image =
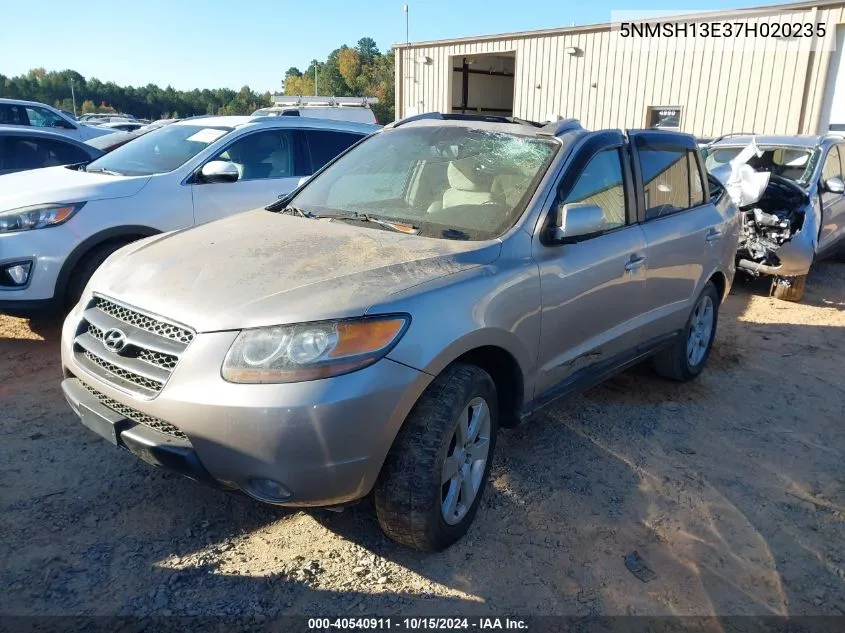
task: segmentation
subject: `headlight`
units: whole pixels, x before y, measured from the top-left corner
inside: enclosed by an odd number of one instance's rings
[[[351,372],[370,365],[386,355],[399,340],[410,322],[408,315],[390,315],[371,318],[319,322],[244,330],[238,336],[229,350],[223,364],[222,375],[225,380],[237,383],[282,383],[314,380]]]
[[[65,204],[55,203],[29,206],[6,211],[0,211],[0,233],[4,233],[37,229],[58,225],[65,222],[84,206],[85,202]]]

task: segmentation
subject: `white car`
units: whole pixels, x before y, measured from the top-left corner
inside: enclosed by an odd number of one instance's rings
[[[47,128],[54,132],[71,137],[79,141],[83,141],[112,132],[114,130],[103,130],[72,119],[62,111],[42,103],[28,101],[7,99],[0,98],[0,125],[30,126],[41,128]]]
[[[213,116],[189,118],[154,130],[83,166],[47,168],[0,176],[0,311],[29,314],[40,309],[58,312],[75,304],[93,272],[114,251],[131,241],[169,231],[182,229],[269,204],[297,187],[302,179],[314,173],[353,144],[380,128],[373,125],[293,117],[266,117]]]

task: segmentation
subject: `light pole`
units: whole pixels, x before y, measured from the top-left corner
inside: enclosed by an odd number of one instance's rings
[[[75,101],[74,82],[72,77],[70,81],[72,95],[73,113],[75,118],[77,115]]]
[[[406,24],[406,43],[409,43],[409,7],[406,2],[403,6],[403,10],[405,14]]]
[[[314,66],[314,81],[315,85],[314,92],[314,96],[317,96],[319,93],[317,88],[318,66],[319,61],[316,59],[313,60]]]

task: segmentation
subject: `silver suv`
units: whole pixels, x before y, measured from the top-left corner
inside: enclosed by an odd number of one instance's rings
[[[664,131],[586,131],[574,120],[541,125],[493,117],[429,114],[397,122],[356,145],[285,198],[267,208],[136,242],[116,252],[97,271],[63,326],[62,351],[65,397],[86,426],[146,461],[265,502],[288,506],[343,506],[372,493],[382,529],[397,541],[422,550],[442,550],[466,532],[479,506],[500,427],[513,427],[558,399],[651,356],[659,373],[677,380],[691,380],[703,370],[715,335],[719,308],[733,281],[739,214],[722,190],[708,181],[693,137]]]

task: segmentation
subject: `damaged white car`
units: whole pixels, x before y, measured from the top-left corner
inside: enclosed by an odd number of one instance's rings
[[[702,150],[708,171],[725,186],[726,191],[744,214],[737,256],[737,269],[753,276],[772,275],[771,296],[788,301],[798,301],[802,298],[808,272],[814,260],[833,255],[843,258],[845,242],[845,138],[838,135],[816,136],[766,136],[732,135],[717,139]]]

